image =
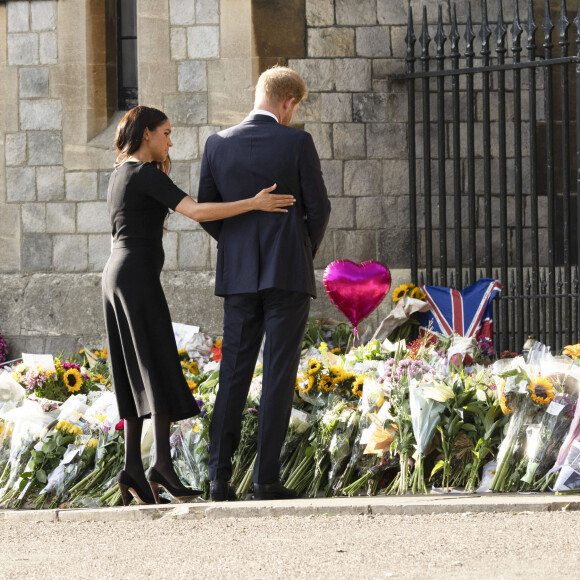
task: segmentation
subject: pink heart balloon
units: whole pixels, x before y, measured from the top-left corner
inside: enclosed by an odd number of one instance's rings
[[[373,260],[365,261],[359,264],[348,260],[335,260],[326,267],[323,278],[324,287],[332,303],[344,314],[354,327],[356,333],[359,322],[368,316],[381,302],[389,291],[391,283],[391,277],[389,269],[383,264]]]

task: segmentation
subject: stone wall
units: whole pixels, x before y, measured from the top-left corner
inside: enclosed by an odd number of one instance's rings
[[[195,197],[202,149],[209,134],[242,120],[252,106],[254,82],[264,65],[285,60],[305,78],[311,92],[294,121],[314,135],[333,208],[329,229],[316,260],[319,297],[312,305],[312,315],[341,318],[327,298],[321,284],[323,269],[332,259],[380,260],[392,269],[394,286],[409,280],[409,260],[406,87],[388,76],[405,71],[406,2],[390,0],[292,0],[305,19],[279,24],[281,34],[284,26],[303,26],[304,45],[295,42],[285,55],[280,41],[269,46],[264,21],[273,10],[261,0],[137,0],[139,102],[165,109],[173,124],[172,178]],[[0,301],[0,331],[7,337],[12,357],[23,351],[72,351],[80,345],[100,346],[104,339],[100,292],[100,274],[109,254],[110,240],[105,193],[114,157],[112,146],[115,127],[122,113],[109,114],[104,3],[98,0],[12,0],[0,5]],[[216,246],[197,224],[177,214],[171,217],[165,240],[166,263],[163,279],[174,321],[200,325],[204,331],[217,336],[221,331],[221,300],[213,296],[213,269]],[[390,309],[390,296],[368,320],[375,327]],[[437,1],[426,0],[430,24],[436,21]],[[412,0],[417,22],[421,2]],[[444,3],[444,22],[449,22],[448,4]],[[504,2],[506,16],[514,3]]]

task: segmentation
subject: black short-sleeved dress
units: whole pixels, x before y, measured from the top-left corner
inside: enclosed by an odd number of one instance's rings
[[[195,416],[200,411],[182,373],[168,307],[160,281],[160,275],[164,261],[162,238],[164,221],[169,208],[173,210],[186,195],[174,184],[170,178],[153,164],[141,162],[126,162],[112,172],[109,184],[107,202],[112,224],[113,245],[111,255],[103,271],[102,284],[104,311],[113,384],[121,417],[147,417],[153,414],[168,414],[173,421]]]

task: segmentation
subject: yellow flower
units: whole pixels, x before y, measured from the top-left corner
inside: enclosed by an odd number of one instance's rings
[[[187,383],[192,393],[197,393],[197,383],[196,383],[192,380],[187,380]]]
[[[553,384],[547,377],[539,376],[532,380],[528,386],[528,390],[530,391],[532,399],[537,403],[543,405],[548,405],[555,396]]]
[[[82,377],[80,371],[74,368],[71,368],[65,372],[63,379],[66,386],[69,392],[73,393],[79,391],[82,385]]]
[[[575,360],[579,358],[580,356],[580,344],[576,344],[574,345],[569,345],[564,348],[562,353],[563,355],[567,355],[574,359]]]
[[[223,339],[222,338],[215,340],[213,347],[214,345],[214,348],[221,347]]]
[[[330,351],[330,352],[334,354],[339,354],[341,353],[341,349],[338,347],[334,348]]]
[[[321,352],[321,354],[326,354],[327,351],[328,353],[328,346],[326,342],[321,342],[318,348],[319,352]]]
[[[331,377],[327,375],[323,375],[320,379],[318,384],[318,388],[323,391],[328,392],[334,389],[336,385],[335,384]]]
[[[364,375],[357,375],[353,384],[352,389],[352,393],[358,397],[362,397],[363,391],[363,386],[365,378]]]
[[[407,291],[406,285],[403,284],[396,288],[393,292],[392,297],[392,301],[395,303],[399,301],[406,295]]]
[[[307,392],[311,391],[315,384],[316,380],[313,375],[309,375],[302,373],[300,373],[297,378],[297,382],[298,390],[303,393],[307,393]]]
[[[98,443],[98,439],[96,438],[90,438],[87,443],[87,447],[96,447]]]
[[[196,422],[194,426],[192,428],[192,432],[197,433],[200,431],[200,427],[198,423]]]
[[[105,359],[108,358],[108,351],[106,347],[101,351],[101,357]]]
[[[507,398],[505,394],[505,380],[502,380],[502,383],[498,387],[498,400],[502,411],[504,415],[509,414],[512,410],[512,408],[508,406],[507,402]]]
[[[100,422],[104,422],[106,419],[107,417],[103,414],[101,413],[96,415],[96,419],[100,421]]]
[[[310,375],[314,375],[318,373],[321,369],[321,363],[316,359],[309,359],[309,363],[308,374]]]
[[[410,297],[415,299],[422,300],[425,298],[425,293],[421,291],[420,287],[416,287],[412,289],[410,293]]]
[[[187,354],[187,353],[186,349],[179,349],[178,352],[178,356],[186,356]]]
[[[346,373],[343,367],[339,365],[331,365],[328,370],[330,378],[336,383],[341,382],[346,379]]]
[[[81,354],[81,355],[85,353],[85,349],[83,348],[79,350],[79,354]]]

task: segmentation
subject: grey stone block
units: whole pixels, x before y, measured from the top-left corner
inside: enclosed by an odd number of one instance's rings
[[[76,225],[76,203],[46,203],[46,216],[47,232],[60,234],[67,233],[74,233]]]
[[[169,95],[165,97],[165,111],[172,123],[176,125],[188,125],[203,124],[207,123],[207,95],[189,94],[181,95]]]
[[[163,267],[165,271],[170,270],[177,270],[178,268],[177,254],[179,234],[175,232],[164,232],[163,239],[163,247],[165,256],[164,267]]]
[[[15,337],[7,337],[9,360],[21,357],[23,353],[27,353],[44,354],[45,352],[44,348],[45,340],[43,337],[27,336],[19,336]]]
[[[349,123],[338,123],[333,125],[333,135],[334,157],[338,159],[360,159],[365,158],[366,154],[365,149],[365,128],[363,124]]]
[[[97,172],[71,172],[65,174],[66,192],[66,199],[73,201],[91,201],[97,199]]]
[[[0,251],[0,273],[6,273],[19,272],[21,269],[21,223],[20,216],[21,204],[10,204],[2,203],[0,206],[0,222],[2,225]],[[0,282],[0,287],[4,289],[0,294],[0,303],[2,295],[10,290],[3,282]],[[2,304],[0,304],[0,312],[5,312],[2,308]]]
[[[403,25],[407,23],[408,13],[408,7],[406,2],[399,2],[391,0],[377,0],[377,16],[379,24],[392,25]],[[419,23],[421,13],[414,9],[413,14],[415,23]]]
[[[39,201],[54,201],[63,199],[65,190],[64,185],[64,168],[61,166],[49,166],[45,167],[38,167],[36,170],[36,180],[37,196]]]
[[[11,335],[18,336],[21,332],[21,313],[22,301],[28,281],[27,276],[20,274],[14,275],[0,275],[0,286],[3,290],[0,293],[0,323],[1,331],[5,338]],[[20,253],[20,237],[19,235],[18,253]]]
[[[198,92],[207,91],[207,78],[206,61],[186,61],[178,63],[178,90],[184,92]]]
[[[170,0],[169,5],[170,23],[174,25],[180,25],[185,26],[195,24],[195,4],[194,0]]]
[[[39,62],[39,39],[38,34],[32,33],[23,33],[19,34],[9,34],[7,37],[8,59],[8,64],[12,66],[25,65],[37,65]]]
[[[306,21],[308,26],[333,26],[335,14],[333,0],[306,0]]]
[[[197,24],[219,24],[219,0],[196,0],[195,11],[195,16]]]
[[[53,240],[53,267],[55,271],[62,272],[81,272],[87,270],[88,260],[88,249],[87,236],[75,234],[76,235],[54,235]]]
[[[352,122],[352,95],[349,93],[321,93],[321,120],[324,122]]]
[[[77,203],[77,232],[84,233],[111,233],[111,222],[106,202],[102,201],[94,201],[96,202]]]
[[[174,126],[171,137],[173,144],[170,154],[171,158],[176,161],[190,161],[198,157],[198,130],[194,127],[178,127]]]
[[[332,200],[332,208],[329,223],[329,229],[351,229],[355,227],[354,199],[349,197],[340,197]]]
[[[45,204],[41,203],[24,203],[21,208],[22,224],[23,232],[28,233],[47,233],[46,224],[46,215]]]
[[[5,141],[5,155],[6,165],[11,166],[23,165],[26,161],[26,133],[21,132],[19,133],[6,134]]]
[[[50,235],[46,234],[23,234],[22,239],[21,253],[22,267],[24,271],[41,271],[50,270],[52,265],[52,239]]]
[[[11,1],[7,3],[6,10],[7,30],[9,33],[20,32],[29,32],[29,1],[15,0],[17,1]]]
[[[195,161],[191,163],[190,172],[190,178],[191,180],[189,192],[192,197],[196,199],[199,187],[199,181],[201,165],[201,161]]]
[[[57,8],[55,0],[34,0],[30,2],[31,20],[31,28],[33,31],[54,30],[56,29],[56,16]]]
[[[357,56],[375,57],[385,57],[390,56],[391,52],[389,27],[381,26],[375,26],[371,27],[356,27],[356,52]]]
[[[189,193],[190,179],[190,164],[187,162],[172,162],[171,166],[171,170],[170,177],[178,187],[187,193]]]
[[[358,262],[374,259],[376,259],[377,253],[376,233],[373,231],[367,231],[348,230],[333,232],[334,236],[335,253],[342,259],[346,259]]]
[[[47,67],[37,67],[35,68],[21,68],[19,71],[19,91],[20,98],[26,98],[49,97],[49,72]]]
[[[212,125],[206,125],[199,128],[199,151],[203,151],[207,140],[210,136],[220,131],[222,129],[218,126]]]
[[[303,128],[311,134],[320,159],[329,159],[333,157],[332,150],[332,125],[320,123],[309,123]]]
[[[33,201],[36,199],[35,182],[35,170],[31,167],[26,167],[22,168],[6,168],[6,183],[7,201],[23,202],[28,201]]]
[[[76,354],[80,350],[81,346],[77,338],[58,336],[56,337],[46,337],[45,343],[44,352],[48,354],[58,355],[64,352],[64,356],[68,358]]]
[[[396,200],[391,197],[390,204],[386,204],[387,199],[380,197],[361,197],[356,199],[356,226],[357,230],[375,230],[385,227],[385,223],[388,215],[392,215],[396,216]]]
[[[62,125],[62,106],[60,101],[48,100],[20,100],[20,125],[22,130],[54,130],[61,129]]]
[[[336,20],[338,25],[375,25],[377,22],[377,0],[336,0],[335,4]]]
[[[344,175],[344,189],[345,195],[360,196],[375,196],[380,194],[382,190],[382,184],[381,165],[379,161],[371,160],[349,160],[345,162]]]
[[[219,26],[195,26],[187,28],[188,58],[193,59],[219,58]]]
[[[354,30],[351,28],[340,28],[331,27],[327,28],[312,28],[307,30],[307,38],[308,56],[313,58],[322,57],[341,57],[354,56]]]
[[[332,231],[327,230],[326,234],[321,243],[314,259],[314,267],[317,269],[324,269],[331,262],[335,259],[334,248],[333,235]]]
[[[178,263],[180,269],[206,269],[209,265],[209,243],[210,237],[204,232],[185,232],[179,234],[179,240]]]
[[[63,161],[63,155],[62,132],[55,132],[44,131],[42,132],[31,132],[28,134],[29,165],[62,165]]]
[[[103,272],[102,271],[111,253],[111,235],[89,235],[88,240],[88,269],[91,271]]]
[[[57,64],[58,51],[57,42],[57,37],[56,32],[41,32],[39,35],[39,60],[40,64]]]
[[[168,229],[173,232],[190,231],[200,231],[201,227],[198,222],[179,213],[178,211],[174,213],[170,214],[167,224]]]
[[[321,160],[321,167],[326,188],[329,196],[335,197],[343,195],[343,162],[339,160]]]
[[[367,92],[371,90],[371,61],[367,59],[341,59],[335,61],[336,91]]]
[[[388,120],[388,113],[387,109],[388,95],[381,93],[361,93],[353,95],[353,120],[360,123],[373,122],[384,122]]]
[[[307,98],[301,101],[299,106],[293,118],[293,124],[299,124],[320,121],[321,119],[321,94],[310,92]]]
[[[170,30],[170,40],[171,58],[174,60],[183,60],[187,58],[187,34],[185,28],[176,28],[172,27]]]
[[[372,123],[366,124],[367,130],[367,157],[373,159],[373,158],[392,159],[403,159],[407,157],[407,125],[403,123],[390,123],[386,124]]]
[[[98,172],[98,199],[103,200],[107,199],[108,188],[110,177],[113,172]]]
[[[403,93],[407,96],[407,81],[403,80],[392,80],[391,75],[406,73],[407,68],[406,61],[399,59],[387,59],[373,59],[372,66],[373,90],[375,90],[375,83],[382,80],[385,84],[379,85],[383,88],[382,92],[393,93]]]
[[[335,70],[334,61],[329,59],[305,59],[293,60],[291,59],[288,66],[297,72],[304,80],[310,91],[329,91],[334,89],[334,82]]]
[[[409,170],[408,161],[404,160],[386,160],[382,162],[383,174],[383,193],[393,195],[407,195],[409,192]],[[417,182],[420,182],[422,174],[417,170],[416,175]]]
[[[406,56],[406,37],[407,33],[406,30],[406,26],[390,26],[390,38],[391,54],[394,58],[399,59],[404,59]],[[480,54],[477,51],[476,54]]]
[[[379,239],[378,244],[378,260],[385,264],[390,268],[408,268],[410,261],[410,234],[408,230],[392,229],[384,229],[378,232]]]

